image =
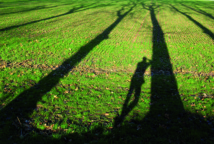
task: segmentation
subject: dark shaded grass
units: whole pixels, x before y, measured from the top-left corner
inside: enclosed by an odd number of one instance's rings
[[[214,2],[212,1],[207,1],[205,2],[202,1],[198,2],[187,2],[193,6],[198,7],[202,7],[208,9],[213,10]]]
[[[58,68],[50,73],[45,77],[39,81],[36,85],[36,89],[35,86],[28,89],[23,92],[19,95],[11,102],[0,111],[1,119],[1,123],[4,123],[8,116],[12,116],[11,120],[14,121],[16,120],[16,116],[21,117],[28,117],[33,111],[36,107],[37,102],[40,101],[43,95],[51,90],[55,85],[59,83],[60,79],[65,75],[78,63],[97,45],[104,40],[107,39],[109,34],[119,23],[135,6],[136,4],[133,5],[127,12],[122,15],[121,16],[121,11],[125,8],[123,8],[117,12],[118,19],[111,25],[107,28],[99,35],[87,44],[79,49],[79,51],[74,55],[70,58],[64,61],[62,65]],[[53,77],[54,73],[61,73],[62,77]],[[64,15],[69,14],[74,12],[75,10],[74,8],[67,13],[62,15]],[[41,91],[36,90],[41,88]],[[62,67],[66,69],[62,70]],[[15,111],[11,111],[12,108]],[[12,28],[19,27],[17,26],[16,26]],[[22,114],[19,113],[21,112]]]
[[[204,11],[200,9],[196,9],[181,3],[181,5],[196,12],[204,15],[205,16],[210,17],[208,18],[214,19],[214,17],[210,14],[205,11]]]
[[[0,15],[4,16],[3,15],[15,14],[18,13],[22,13],[34,11],[39,10],[47,9],[57,7],[65,5],[69,5],[67,4],[62,4],[64,5],[50,6],[52,7],[40,6],[36,6],[36,7],[24,10],[12,12],[4,13],[6,12],[0,13]]]
[[[74,8],[67,12],[66,13],[55,16],[54,16],[47,18],[39,20],[32,21],[27,23],[22,24],[8,27],[1,29],[0,28],[0,32],[1,32],[13,29],[18,28],[22,26],[26,26],[27,25],[32,24],[43,21],[48,20],[59,17],[71,14],[77,12],[83,11],[93,8],[103,7],[107,6],[111,6],[111,4],[107,5],[100,5],[92,7],[89,6],[91,6],[95,4],[96,3],[92,3],[92,4],[86,6],[88,7],[84,7],[84,5],[79,6],[81,7]]]
[[[208,29],[201,24],[197,21],[195,20],[190,16],[185,13],[180,11],[176,8],[174,6],[170,5],[175,11],[180,13],[181,14],[185,16],[196,25],[203,30],[204,33],[208,35],[208,36],[214,40],[214,34]]]

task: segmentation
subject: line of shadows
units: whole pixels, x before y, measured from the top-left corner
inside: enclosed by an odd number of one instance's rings
[[[41,10],[46,9],[57,7],[68,5],[72,5],[71,6],[73,5],[69,3],[66,3],[64,4],[53,6],[48,7],[44,5],[41,6],[37,6],[33,8],[26,9],[21,11],[10,12],[6,13],[0,13],[0,15],[7,15],[17,13],[22,13],[29,12],[37,10]],[[22,5],[21,3],[20,5]]]
[[[195,24],[202,29],[205,34],[206,34],[214,40],[214,34],[208,29],[201,24],[195,20],[190,16],[185,13],[180,11],[176,8],[174,6],[170,5],[174,10],[184,15],[185,16]]]
[[[205,120],[204,120],[202,115],[192,113],[187,110],[185,110],[179,93],[177,84],[176,79],[173,73],[172,65],[169,58],[169,54],[165,40],[163,31],[161,28],[155,15],[155,9],[161,6],[156,6],[153,2],[147,9],[145,4],[142,3],[142,7],[150,11],[151,19],[153,27],[153,36],[152,40],[153,44],[153,53],[151,65],[151,96],[150,107],[149,111],[143,119],[144,120],[135,119],[131,120],[133,126],[126,124],[121,127],[120,125],[124,119],[124,115],[127,115],[132,109],[127,110],[126,103],[123,109],[121,116],[116,116],[114,127],[118,133],[114,135],[120,138],[126,135],[132,135],[134,139],[133,139],[128,142],[132,143],[137,142],[138,138],[138,142],[151,143],[155,143],[155,144],[160,142],[165,143],[208,143],[214,140],[213,135],[214,133]],[[139,96],[140,87],[144,81],[140,83],[132,81],[134,84],[140,86],[135,86],[136,90],[135,95]],[[129,108],[134,108],[137,104],[139,97],[135,97]],[[160,70],[166,73],[170,72],[170,75],[154,75],[152,74]],[[130,99],[128,95],[126,101]],[[147,65],[144,61],[144,65]],[[131,87],[133,85],[131,82]],[[116,128],[119,126],[120,128]]]
[[[52,8],[57,7],[59,6],[53,6],[49,7],[43,6],[36,6],[36,7],[24,10],[20,11],[11,12],[7,13],[0,13],[1,16],[6,15],[17,13],[31,12],[32,11],[39,10]]]
[[[130,95],[135,91],[134,95],[136,100],[132,101],[128,108],[127,104],[125,104],[121,115],[125,118],[132,109],[137,105],[140,95],[141,87],[145,82],[143,75],[144,72],[151,63],[152,78],[151,76],[151,102],[150,111],[142,118],[135,118],[128,120],[128,122],[119,116],[115,117],[114,129],[108,134],[104,134],[104,126],[98,126],[87,132],[68,134],[63,135],[62,138],[55,138],[49,139],[48,143],[67,143],[70,138],[73,143],[81,143],[86,142],[91,143],[95,143],[99,141],[99,139],[103,139],[102,143],[155,143],[153,144],[162,143],[210,143],[214,140],[212,136],[214,133],[201,115],[191,113],[185,110],[179,94],[176,80],[172,70],[172,65],[169,59],[169,54],[165,40],[163,31],[155,15],[155,10],[160,7],[153,4],[147,7],[142,3],[142,8],[149,10],[153,27],[153,35],[152,39],[153,45],[153,52],[152,61],[148,62],[146,58],[144,57],[142,62],[138,63],[135,73],[132,78],[130,89],[125,102],[126,103],[130,100]],[[101,34],[85,46],[84,46],[71,58],[65,61],[61,66],[67,67],[66,62],[70,62],[70,60],[75,60],[75,63],[79,62],[91,49],[105,39],[109,33],[133,8],[133,7],[122,16],[118,10],[118,19]],[[58,82],[60,78],[57,78],[57,81],[52,84],[47,82],[52,78],[50,78],[54,72],[52,72],[45,78],[39,82],[41,86],[45,86],[48,84],[53,85],[49,88],[45,88],[46,92],[50,90]],[[152,73],[160,70],[171,73],[171,75],[154,75]],[[39,96],[40,92],[38,92],[34,95],[36,99],[33,103],[29,103],[34,107],[36,102],[42,97]],[[6,107],[9,111],[15,104],[14,101]],[[24,92],[26,94],[34,94],[32,88]],[[32,142],[36,141],[38,137],[32,138]],[[0,111],[0,115],[4,115],[4,111]],[[99,134],[98,136],[93,135],[94,133]],[[23,93],[23,98],[27,98]],[[68,72],[62,72],[63,75]],[[25,101],[20,104],[25,104]],[[19,108],[25,109],[21,107],[16,107]],[[73,67],[75,64],[72,64]]]
[[[45,77],[40,80],[36,85],[26,90],[20,94],[12,101],[2,109],[1,108],[0,115],[1,115],[0,120],[0,124],[3,124],[7,121],[8,117],[10,121],[15,121],[17,117],[24,117],[29,120],[29,115],[32,114],[33,110],[36,108],[37,102],[41,100],[42,96],[48,92],[55,86],[59,83],[60,79],[64,77],[63,76],[68,74],[72,69],[75,66],[95,47],[100,44],[103,40],[108,39],[109,34],[120,22],[136,5],[137,4],[133,4],[133,5],[128,11],[123,14],[120,13],[124,10],[123,6],[121,10],[117,11],[117,14],[118,18],[107,28],[100,34],[88,43],[80,48],[73,56],[67,59],[55,70],[54,70]],[[56,74],[61,74],[62,77],[57,77],[53,75]],[[130,7],[130,4],[126,5]],[[9,125],[5,125],[6,128]],[[12,131],[11,134],[12,136]]]
[[[18,25],[8,27],[1,29],[0,28],[0,32],[1,32],[13,29],[18,28],[22,26],[23,26],[35,23],[42,21],[48,20],[59,17],[67,15],[78,12],[83,11],[94,8],[101,7],[111,6],[111,4],[107,4],[109,5],[102,4],[97,6],[89,7],[95,4],[97,3],[93,3],[89,5],[86,6],[88,7],[85,7],[82,5],[78,7],[76,7],[67,12],[66,13],[55,16],[54,16],[47,18],[42,19],[33,21],[26,23]]]
[[[190,3],[195,5],[197,7],[203,7],[204,8],[213,10],[214,2],[210,0],[211,1],[202,1],[198,2],[200,1],[194,1],[196,2],[192,1]]]
[[[192,10],[204,15],[212,19],[214,19],[214,17],[210,14],[202,10],[198,9],[198,10],[188,6],[181,3],[181,5]]]

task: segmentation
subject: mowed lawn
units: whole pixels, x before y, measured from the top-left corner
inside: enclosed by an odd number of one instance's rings
[[[214,38],[214,1],[195,1],[143,0],[106,0],[102,1],[90,0],[37,0],[33,1],[23,0],[0,0],[0,109],[0,141],[6,143],[109,143],[212,143],[214,139]]]

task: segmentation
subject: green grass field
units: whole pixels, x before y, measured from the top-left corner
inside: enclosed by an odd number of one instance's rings
[[[191,144],[213,143],[214,139],[214,38],[214,1],[149,0],[32,0],[0,0],[0,110],[0,140],[2,144],[75,143],[85,144],[98,143],[174,143]]]

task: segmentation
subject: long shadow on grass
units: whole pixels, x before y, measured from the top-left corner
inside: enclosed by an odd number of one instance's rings
[[[207,123],[201,115],[191,113],[185,110],[179,93],[177,84],[176,79],[173,73],[172,66],[169,54],[166,43],[164,38],[164,34],[155,15],[155,10],[159,7],[152,3],[147,9],[146,5],[142,4],[143,8],[150,11],[150,14],[153,27],[153,36],[152,40],[153,44],[153,52],[151,70],[151,90],[150,107],[149,111],[143,119],[144,120],[140,120],[136,118],[132,120],[133,126],[126,124],[120,128],[115,129],[115,137],[118,137],[117,141],[123,138],[130,136],[130,139],[126,139],[126,141],[134,143],[140,142],[147,143],[208,143],[212,141],[212,136],[213,132]]]
[[[85,57],[90,51],[104,40],[107,39],[109,34],[120,22],[135,6],[135,3],[128,11],[123,14],[120,12],[124,10],[124,7],[120,10],[117,13],[118,18],[116,19],[114,23],[113,23],[100,34],[95,38],[92,40],[87,44],[83,46],[71,57],[64,61],[60,67],[50,73],[45,77],[39,81],[36,85],[26,90],[20,94],[12,101],[1,110],[0,113],[1,118],[0,120],[0,124],[3,124],[9,119],[10,120],[15,121],[17,117],[24,117],[28,119],[30,114],[32,114],[33,110],[36,108],[37,102],[41,100],[42,96],[51,90],[54,86],[58,84],[60,80],[63,76],[68,74],[71,69]],[[7,127],[8,125],[3,126],[3,125],[0,126]],[[53,76],[56,75],[56,74],[61,76]],[[13,132],[14,131],[11,131],[11,136]],[[3,135],[2,138],[4,137]]]
[[[127,104],[124,105],[121,116],[115,117],[114,126],[113,130],[108,134],[103,134],[104,131],[106,131],[103,126],[99,126],[95,128],[89,132],[84,132],[80,134],[76,133],[72,134],[64,135],[63,138],[57,140],[66,141],[62,139],[64,138],[69,139],[76,143],[93,142],[95,143],[99,141],[99,143],[155,143],[153,144],[162,143],[211,143],[214,139],[212,135],[214,134],[210,127],[200,114],[195,114],[188,112],[190,111],[185,110],[179,93],[177,84],[175,76],[173,72],[169,54],[165,40],[163,31],[159,24],[157,19],[155,15],[155,10],[160,6],[153,4],[146,8],[146,5],[142,4],[143,8],[149,10],[153,27],[153,36],[152,40],[153,44],[153,53],[151,65],[151,99],[149,112],[143,117],[142,113],[137,114],[132,118],[126,121],[125,116],[137,105],[139,97],[138,97],[141,85],[145,82],[142,78],[140,82],[136,82],[134,79],[136,74],[133,76],[130,88],[130,92],[131,94],[134,86],[135,90],[135,100],[133,100],[129,106],[130,110],[127,110]],[[146,68],[149,64],[144,61],[142,63]],[[128,94],[125,104],[130,100],[129,95]],[[140,67],[138,64],[137,69]],[[208,118],[209,120],[212,118]],[[56,141],[56,139],[52,140]]]
[[[195,20],[190,16],[185,13],[180,11],[176,8],[174,6],[170,5],[174,10],[184,15],[185,16],[195,24],[202,29],[205,34],[206,34],[214,40],[214,34],[208,29],[201,24]]]
[[[203,1],[205,2],[200,1],[194,2],[193,1],[189,3],[196,5],[194,6],[198,7],[203,7],[204,8],[213,10],[214,2],[212,1]]]
[[[204,15],[212,19],[214,19],[214,17],[210,14],[200,9],[195,9],[186,5],[185,5],[181,3],[181,5],[192,10]]]
[[[189,113],[189,112],[184,110],[184,107],[182,103],[180,93],[179,95],[176,79],[173,73],[168,50],[164,37],[163,31],[161,28],[155,15],[155,10],[160,6],[151,5],[147,8],[142,4],[144,9],[146,9],[150,11],[151,20],[153,25],[153,36],[152,40],[153,44],[153,53],[151,65],[152,76],[151,79],[151,102],[150,111],[144,117],[140,114],[135,116],[140,117],[138,118],[133,117],[133,118],[129,120],[121,119],[120,117],[116,117],[115,120],[121,120],[120,122],[115,121],[114,125],[115,125],[111,132],[108,135],[103,133],[107,130],[102,126],[98,126],[87,132],[68,134],[63,135],[62,138],[58,138],[48,139],[47,143],[48,142],[55,143],[67,143],[70,139],[74,143],[144,143],[155,143],[153,144],[162,143],[211,143],[214,139],[211,138],[214,133],[206,122],[201,115]],[[133,79],[130,88],[133,82],[135,90],[138,89],[136,96],[139,95],[139,90],[144,81],[142,78],[140,83],[136,83]],[[133,109],[136,105],[138,100],[134,100],[131,106]],[[128,111],[123,110],[123,115],[127,115],[130,110]],[[145,61],[141,63],[144,64],[145,68],[149,65]],[[31,138],[35,140],[38,138]],[[126,101],[128,101],[128,97]],[[122,109],[126,109],[126,107]]]
[[[146,70],[149,66],[151,63],[152,62],[147,62],[147,58],[145,57],[143,57],[143,61],[138,63],[134,74],[131,80],[130,88],[125,101],[123,105],[123,108],[120,116],[115,118],[114,128],[115,127],[121,123],[121,121],[127,116],[130,111],[134,109],[134,108],[138,103],[140,97],[141,89],[142,86],[145,82],[144,78],[144,74]],[[128,106],[128,104],[132,95],[135,90],[134,99]]]
[[[7,13],[0,13],[1,16],[6,15],[17,13],[21,13],[34,11],[39,10],[52,8],[62,6],[62,5],[58,5],[60,6],[53,6],[49,7],[43,6],[37,6],[33,8],[28,9],[20,11],[11,12]],[[66,4],[62,4],[64,5]]]
[[[36,23],[38,22],[47,20],[63,16],[71,14],[77,12],[84,11],[88,9],[99,7],[111,6],[110,5],[112,4],[106,5],[100,5],[92,7],[89,6],[91,6],[95,4],[96,3],[93,3],[89,5],[88,4],[86,8],[82,5],[76,8],[74,8],[67,12],[66,13],[55,16],[54,16],[47,18],[42,19],[33,21],[26,23],[14,26],[7,27],[2,29],[0,29],[0,33],[2,31],[12,30],[10,29],[18,28],[22,26],[24,26],[30,24]]]
[[[155,15],[155,11],[158,7],[153,4],[147,8],[143,7],[150,11],[151,19],[153,26],[153,51],[151,73],[152,76],[151,81],[152,81],[151,88],[151,104],[149,113],[147,113],[145,117],[138,118],[134,118],[130,120],[124,120],[124,123],[120,122],[122,125],[114,127],[114,129],[108,134],[104,134],[104,126],[99,126],[94,128],[88,132],[83,132],[80,134],[76,133],[63,135],[61,138],[53,138],[39,139],[39,136],[29,138],[25,143],[29,143],[29,141],[33,143],[38,143],[37,141],[49,143],[67,143],[70,141],[73,143],[95,143],[99,141],[99,143],[168,143],[211,143],[214,139],[211,139],[213,133],[211,129],[204,119],[200,115],[189,113],[185,111],[180,96],[178,92],[177,84],[174,74],[173,76],[172,66],[164,37],[164,34],[161,28]],[[119,18],[118,18],[113,25],[117,25],[127,13],[131,11],[131,8],[128,12],[121,16],[119,11],[118,14]],[[110,32],[108,31],[98,36],[102,37],[96,40],[102,39]],[[108,29],[111,31],[114,26],[111,25]],[[95,45],[90,42],[92,44],[88,47],[93,48]],[[14,105],[10,105],[10,107],[6,107],[9,109]],[[143,85],[143,82],[140,82],[139,85]],[[139,87],[135,85],[134,87],[139,89]],[[0,115],[4,114],[2,110]],[[93,43],[97,43],[94,40]],[[64,63],[63,66],[67,66]],[[24,105],[24,102],[20,103]],[[29,92],[32,93],[33,90]],[[83,48],[89,49],[85,47]],[[27,98],[26,96],[23,98]],[[117,119],[118,117],[114,118]]]
[[[103,134],[103,132],[107,130],[102,126],[98,126],[89,132],[84,132],[80,134],[77,133],[64,135],[62,139],[54,139],[53,141],[55,142],[59,140],[64,141],[63,138],[70,139],[75,143],[93,142],[95,143],[99,141],[99,143],[155,143],[153,144],[162,143],[211,143],[214,139],[213,135],[214,133],[211,129],[207,122],[203,119],[202,115],[190,113],[189,111],[185,110],[179,93],[177,84],[175,76],[173,73],[172,66],[166,42],[165,42],[163,30],[160,26],[155,14],[155,9],[161,6],[156,6],[154,3],[147,8],[146,5],[142,4],[143,8],[150,11],[150,14],[153,27],[153,36],[152,40],[153,44],[153,53],[151,65],[151,99],[149,112],[144,116],[140,112],[132,118],[128,120],[122,117],[129,115],[128,114],[132,109],[126,110],[126,104],[123,108],[121,116],[115,117],[114,127],[109,134]],[[136,84],[133,79],[130,87],[132,87],[132,83],[135,83],[135,91],[138,88],[136,96],[139,95],[140,86],[142,85],[144,81],[138,82]],[[130,108],[134,108],[138,102],[138,97],[134,97],[137,99],[131,102]],[[145,67],[149,65],[143,62]],[[125,103],[129,100],[129,96],[128,96]],[[212,120],[208,116],[207,119]]]

